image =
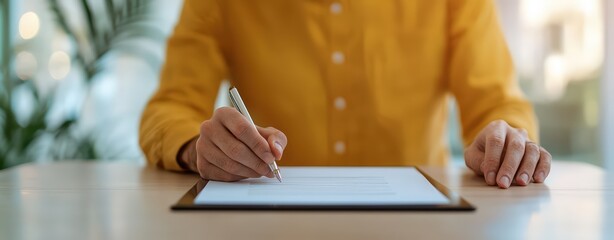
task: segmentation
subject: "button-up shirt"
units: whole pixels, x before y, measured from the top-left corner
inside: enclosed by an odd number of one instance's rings
[[[166,169],[178,170],[177,153],[185,143],[198,135],[201,122],[211,117],[220,82],[225,78],[238,88],[256,124],[260,126],[272,126],[284,132],[289,142],[280,165],[417,165],[426,164],[443,165],[449,157],[446,125],[450,97],[455,98],[459,108],[464,144],[470,144],[478,133],[492,120],[503,119],[513,126],[527,129],[531,138],[536,140],[536,122],[532,108],[518,87],[511,58],[499,25],[494,4],[491,0],[341,0],[337,1],[319,0],[186,0],[178,23],[168,43],[167,56],[159,88],[144,111],[140,132],[140,143],[149,161]]]

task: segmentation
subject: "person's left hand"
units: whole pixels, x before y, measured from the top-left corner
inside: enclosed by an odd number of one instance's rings
[[[508,188],[514,179],[518,185],[525,186],[533,181],[540,183],[544,181],[550,172],[551,160],[552,158],[549,152],[530,140],[526,130],[511,127],[508,123],[502,120],[498,120],[492,122],[481,131],[471,145],[466,148],[464,156],[466,165],[477,174],[484,177],[487,184],[492,185],[496,184],[501,188]]]

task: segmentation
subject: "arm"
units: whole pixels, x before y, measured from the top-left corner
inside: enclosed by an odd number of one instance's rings
[[[460,109],[464,143],[467,147],[465,151],[465,159],[467,166],[480,175],[484,175],[486,182],[490,185],[498,185],[506,189],[514,178],[520,185],[527,185],[532,177],[537,182],[543,181],[549,172],[550,156],[544,149],[536,145],[533,141],[537,141],[537,125],[531,104],[525,99],[516,81],[512,61],[498,23],[494,4],[492,0],[458,0],[449,2],[450,17],[449,22],[449,86],[456,98]]]
[[[214,103],[221,80],[228,76],[228,70],[222,52],[222,47],[221,21],[219,8],[214,1],[187,0],[184,4],[181,16],[173,34],[168,42],[166,63],[162,71],[160,85],[158,90],[147,105],[143,114],[140,129],[140,145],[150,163],[168,170],[182,170],[177,161],[180,149],[190,140],[198,136],[201,121],[210,118],[213,112]]]
[[[215,180],[234,181],[249,177],[273,176],[267,165],[280,158],[287,143],[286,136],[279,130],[272,128],[254,128],[249,121],[233,108],[221,108],[213,110],[214,102],[221,80],[229,76],[225,57],[226,41],[222,31],[224,27],[220,7],[215,0],[186,0],[181,17],[173,35],[169,40],[167,54],[167,61],[163,71],[159,90],[150,101],[143,114],[140,132],[140,144],[150,163],[169,170],[190,170],[199,173],[202,178]]]

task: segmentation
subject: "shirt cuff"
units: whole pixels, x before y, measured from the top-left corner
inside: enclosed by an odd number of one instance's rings
[[[165,135],[162,141],[162,155],[163,165],[164,169],[176,171],[183,171],[187,170],[181,167],[177,161],[178,159],[178,154],[182,146],[195,137],[199,136],[200,123],[194,122],[187,123],[183,123],[179,124],[174,128],[169,130]]]

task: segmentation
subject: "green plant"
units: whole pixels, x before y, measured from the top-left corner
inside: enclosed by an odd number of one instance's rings
[[[79,156],[91,152],[91,141],[84,139],[78,142],[71,133],[75,119],[67,119],[55,126],[49,126],[46,119],[51,103],[52,94],[42,97],[31,81],[23,81],[15,77],[9,70],[11,52],[10,45],[9,29],[10,24],[8,14],[9,5],[10,1],[4,0],[0,2],[0,12],[2,27],[1,38],[2,70],[2,82],[0,89],[0,169],[11,167],[20,163],[27,162],[35,158],[39,148],[47,136],[53,139],[55,145],[49,153],[56,158],[64,155]],[[32,94],[33,101],[31,114],[24,119],[18,119],[14,91],[20,88]]]
[[[36,159],[40,155],[53,159],[95,159],[98,155],[93,143],[93,137],[77,132],[76,125],[80,119],[78,113],[65,119],[54,125],[50,125],[47,120],[54,97],[53,93],[42,96],[31,80],[22,81],[9,74],[9,57],[10,53],[8,39],[8,18],[5,18],[8,1],[2,0],[3,22],[2,39],[8,42],[2,41],[2,90],[0,96],[0,169],[5,168]],[[104,11],[94,12],[91,4],[86,0],[79,2],[86,24],[87,40],[80,40],[75,33],[79,31],[74,29],[67,20],[68,14],[57,0],[48,0],[50,9],[55,17],[57,24],[66,34],[76,49],[72,57],[75,61],[74,65],[83,71],[84,80],[89,83],[99,73],[104,71],[105,59],[112,51],[119,51],[125,54],[131,54],[147,62],[153,69],[157,70],[162,62],[161,58],[144,47],[138,40],[146,39],[161,43],[165,40],[165,33],[156,25],[151,20],[156,18],[151,14],[151,7],[152,1],[142,0],[130,0],[120,1],[106,0]],[[23,88],[32,95],[33,100],[32,113],[24,119],[19,118],[14,104],[16,100],[13,93],[18,88]],[[96,20],[108,20],[108,26],[97,24]],[[47,152],[41,153],[44,144],[51,144]]]
[[[117,1],[105,0],[105,8],[101,16],[96,16],[90,3],[86,0],[80,0],[80,7],[85,17],[87,40],[79,41],[75,32],[66,19],[67,15],[57,0],[49,0],[50,7],[56,18],[58,25],[69,37],[77,49],[73,57],[83,68],[86,80],[90,80],[104,69],[104,61],[108,54],[114,51],[119,51],[125,54],[132,54],[147,62],[153,69],[157,70],[163,61],[138,40],[152,40],[161,43],[166,39],[166,34],[151,20],[156,18],[151,14],[154,1],[148,0],[124,0],[118,6]],[[107,24],[97,24],[96,19],[107,20]]]
[[[7,168],[21,163],[30,161],[36,158],[40,148],[44,148],[43,144],[46,138],[50,138],[53,142],[49,152],[49,157],[53,159],[58,159],[67,157],[76,158],[87,158],[92,153],[93,145],[89,139],[85,138],[79,139],[75,137],[73,127],[76,119],[66,119],[54,126],[49,125],[46,119],[51,105],[51,100],[53,96],[49,95],[44,97],[40,95],[30,80],[23,81],[18,79],[10,79],[4,81],[4,87],[7,91],[0,95],[0,123],[2,127],[0,131],[0,169]],[[31,114],[25,119],[19,119],[17,116],[14,102],[17,100],[10,94],[6,94],[17,88],[26,88],[32,95],[34,101]]]

